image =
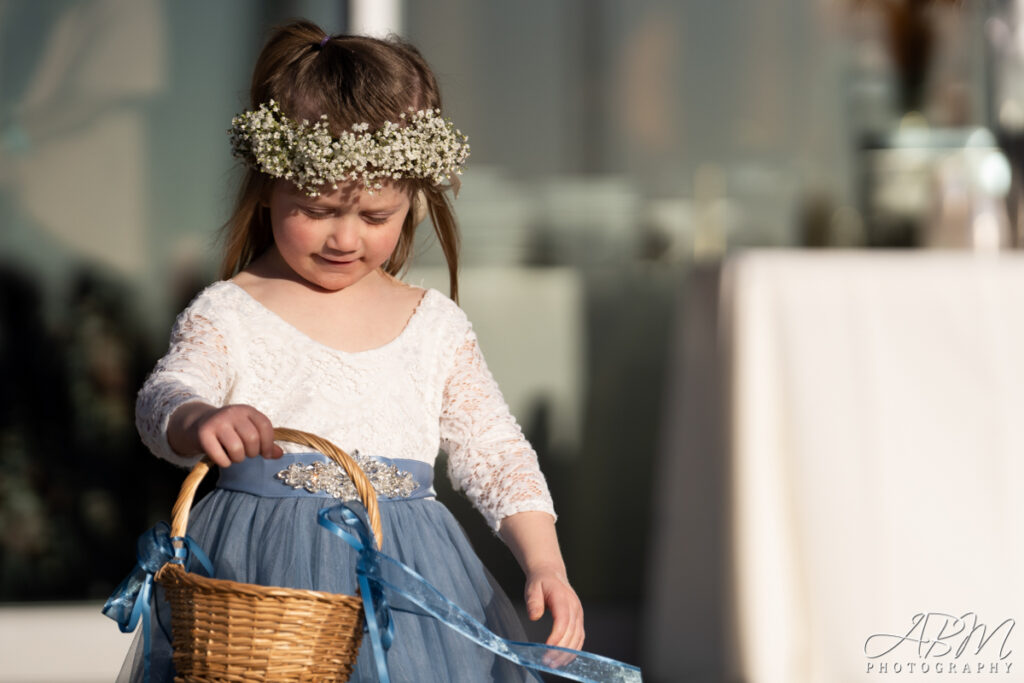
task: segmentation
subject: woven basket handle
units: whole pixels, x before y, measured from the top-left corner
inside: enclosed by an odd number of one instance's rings
[[[274,433],[275,439],[309,446],[328,457],[341,466],[351,479],[361,500],[366,508],[371,526],[379,549],[382,544],[382,534],[380,516],[376,492],[363,471],[355,462],[350,455],[327,440],[309,433],[286,428],[275,428]],[[189,515],[197,488],[211,467],[208,458],[203,458],[193,468],[183,483],[172,512],[172,537],[182,537],[186,533]]]

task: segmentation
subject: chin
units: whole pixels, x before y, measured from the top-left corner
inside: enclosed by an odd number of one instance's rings
[[[323,290],[334,292],[348,288],[360,282],[365,279],[366,275],[362,275],[358,277],[323,277],[307,279],[307,281]]]

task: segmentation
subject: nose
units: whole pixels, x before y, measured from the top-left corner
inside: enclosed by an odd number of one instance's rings
[[[352,252],[358,249],[361,238],[361,228],[359,221],[347,216],[342,216],[334,221],[326,243],[327,247],[333,250],[344,253]]]

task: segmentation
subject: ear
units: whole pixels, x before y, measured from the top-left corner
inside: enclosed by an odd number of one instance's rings
[[[412,199],[410,210],[413,216],[413,226],[419,225],[426,217],[428,213],[426,194],[421,189],[415,193]]]

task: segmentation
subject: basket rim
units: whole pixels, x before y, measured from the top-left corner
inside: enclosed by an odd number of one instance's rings
[[[331,603],[345,602],[362,610],[362,600],[360,596],[305,589],[262,585],[204,576],[188,570],[180,564],[171,561],[164,564],[155,575],[155,580],[161,584],[176,583],[187,589],[196,589],[210,593],[217,592],[255,598],[298,599],[306,599],[312,601]]]

